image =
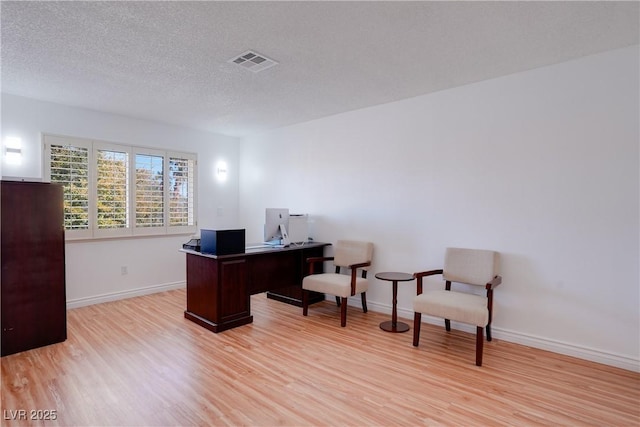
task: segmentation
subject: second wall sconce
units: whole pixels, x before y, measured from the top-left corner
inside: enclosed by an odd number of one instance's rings
[[[226,181],[227,177],[227,166],[226,162],[222,161],[219,161],[216,165],[216,177],[220,182]]]

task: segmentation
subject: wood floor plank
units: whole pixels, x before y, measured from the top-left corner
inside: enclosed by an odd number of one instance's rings
[[[419,348],[412,347],[412,332],[397,334],[386,333],[377,326],[389,316],[349,307],[346,329],[339,326],[339,310],[332,301],[311,305],[308,317],[302,317],[301,309],[256,295],[250,299],[255,322],[217,335],[183,318],[185,290],[179,290],[75,309],[68,312],[68,341],[1,358],[3,426],[43,425],[58,426],[210,425],[293,426],[335,425],[350,426],[430,425],[499,426],[503,425],[640,426],[640,374],[498,340],[485,343],[484,366],[475,367],[475,336],[461,331],[445,332],[443,327],[424,324]],[[20,410],[56,410],[56,420],[11,419]]]

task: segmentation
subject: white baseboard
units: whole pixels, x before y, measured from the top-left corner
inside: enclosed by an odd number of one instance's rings
[[[150,286],[123,291],[75,299],[71,300],[67,300],[67,309],[71,309],[96,304],[113,301],[156,293],[176,289],[184,288],[186,284],[185,280],[184,281],[176,282]]]
[[[497,338],[506,341],[528,346],[574,357],[616,367],[635,372],[640,372],[640,360],[625,356],[595,349],[541,337],[529,334],[525,334],[505,329],[492,327],[492,335]]]
[[[626,356],[568,343],[528,334],[522,333],[493,326],[491,330],[494,338],[531,347],[549,351],[624,369],[629,371],[640,372],[640,360]],[[372,311],[390,314],[392,309],[391,305],[368,302],[367,307]],[[474,326],[467,325],[451,321],[452,328],[475,334],[476,330]],[[412,328],[414,312],[410,310],[398,308],[398,316],[409,320]],[[443,319],[422,315],[422,322],[443,326]],[[349,305],[361,307],[361,301],[359,297],[349,299]]]

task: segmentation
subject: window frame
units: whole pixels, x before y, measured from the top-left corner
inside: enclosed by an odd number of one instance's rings
[[[43,176],[45,182],[51,182],[51,145],[69,146],[83,148],[88,150],[88,191],[89,213],[88,228],[79,230],[65,229],[65,241],[139,237],[167,235],[190,234],[197,232],[198,221],[197,214],[197,154],[193,153],[116,143],[91,139],[42,133],[43,155]],[[98,173],[97,166],[99,150],[126,152],[128,156],[127,214],[129,226],[121,228],[99,229],[97,224],[98,216]],[[163,156],[163,217],[164,225],[157,227],[138,227],[136,220],[136,156],[138,155]],[[171,198],[169,189],[170,177],[169,171],[170,159],[177,159],[193,160],[189,168],[193,181],[192,203],[188,204],[192,207],[193,224],[184,226],[170,226],[170,206]]]

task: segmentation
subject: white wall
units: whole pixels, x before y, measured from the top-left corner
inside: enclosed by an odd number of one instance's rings
[[[363,239],[375,242],[374,271],[394,270],[410,272],[441,267],[445,246],[495,249],[501,253],[503,285],[495,291],[495,337],[639,371],[640,356],[639,279],[639,59],[637,46],[410,99],[342,114],[249,137],[242,141],[240,156],[240,221],[249,225],[248,238],[259,240],[264,207],[288,207],[294,212],[311,214],[314,239],[332,242],[339,238]],[[368,296],[370,309],[390,313],[391,293],[389,283],[373,280]],[[401,316],[412,318],[411,302],[416,284],[400,284],[398,302]],[[429,287],[440,287],[442,282],[432,281]]]
[[[23,146],[23,162],[18,166],[2,164],[2,176],[38,180],[43,177],[41,132],[104,140],[119,143],[198,153],[198,228],[225,228],[237,226],[238,208],[238,139],[152,122],[38,101],[2,93],[2,140],[9,136],[21,137]],[[67,304],[73,307],[184,286],[185,280],[185,255],[177,251],[189,236],[181,235],[121,239],[68,242],[66,248]],[[220,159],[228,163],[228,180],[223,183],[216,182],[213,169]],[[128,274],[122,275],[122,266],[127,266]],[[7,205],[1,209],[11,209]]]

